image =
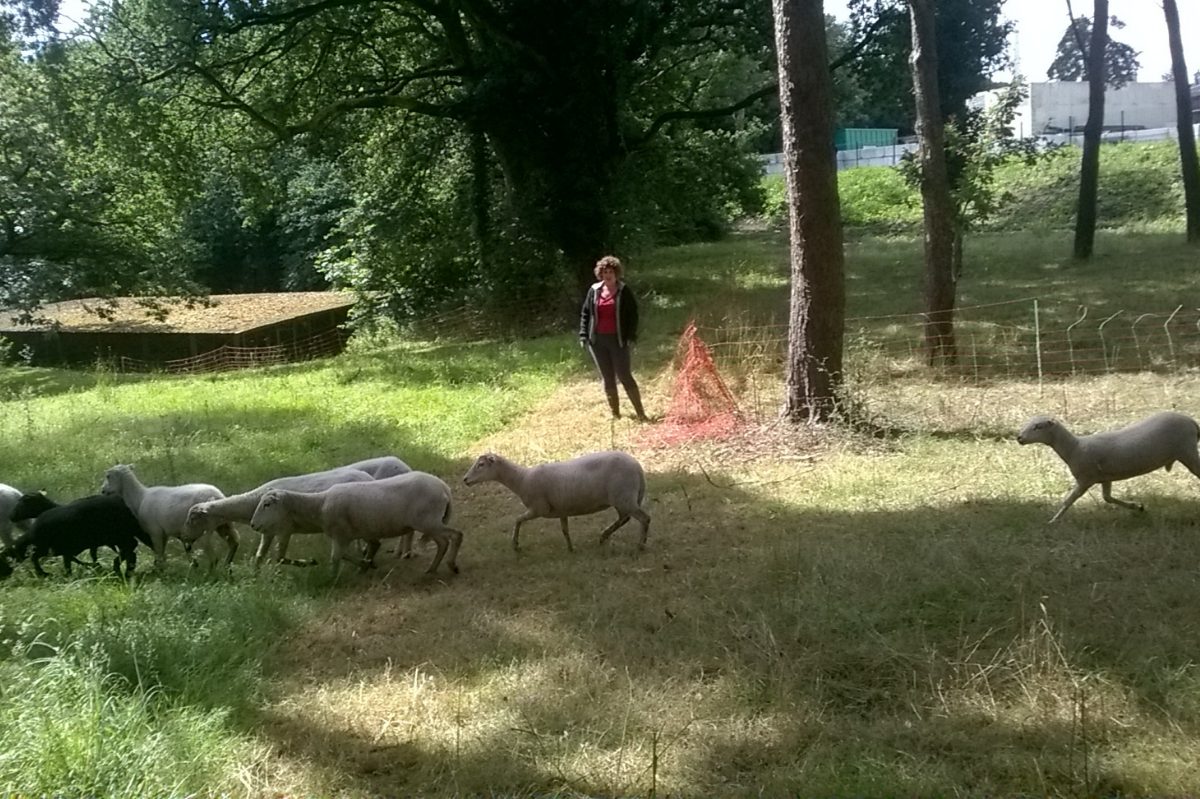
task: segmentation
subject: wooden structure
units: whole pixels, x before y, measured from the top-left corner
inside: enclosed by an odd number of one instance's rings
[[[354,300],[352,294],[337,292],[296,292],[292,293],[215,295],[190,302],[180,298],[140,298],[88,299],[59,302],[42,307],[34,324],[21,324],[12,314],[0,312],[0,335],[28,354],[34,365],[81,365],[110,360],[122,368],[194,371],[201,369],[173,368],[171,363],[214,362],[205,356],[219,350],[243,352],[242,363],[215,366],[203,371],[257,363],[296,360],[340,351],[349,335],[342,329]],[[261,358],[244,356],[260,350],[270,354]]]

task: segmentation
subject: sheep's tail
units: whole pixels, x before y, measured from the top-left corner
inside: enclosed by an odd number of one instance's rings
[[[447,492],[446,497],[446,504],[444,512],[442,516],[442,524],[447,526],[453,514],[453,507],[452,498],[448,490]]]
[[[637,501],[639,508],[643,505],[646,494],[646,481],[644,471],[640,476],[640,480]]]

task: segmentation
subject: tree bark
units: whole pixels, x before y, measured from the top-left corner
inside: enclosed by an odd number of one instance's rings
[[[1167,26],[1176,99],[1177,127],[1186,214],[1186,235],[1188,243],[1200,243],[1200,171],[1192,122],[1190,89],[1182,42],[1179,17],[1176,0],[1162,0]]]
[[[1083,149],[1080,172],[1080,186],[1074,243],[1074,258],[1082,260],[1089,259],[1093,251],[1097,218],[1097,208],[1100,140],[1103,126],[1107,72],[1106,66],[1107,32],[1109,16],[1108,0],[1095,0],[1094,5],[1093,23],[1088,52],[1089,113],[1084,132]]]
[[[833,131],[832,81],[828,63],[823,0],[773,0],[784,152],[788,194],[791,274],[790,314],[783,418],[795,423],[828,420],[835,412],[843,377],[843,349],[845,302],[844,257]]]
[[[916,127],[920,142],[920,186],[923,204],[925,272],[925,356],[931,366],[953,364],[957,359],[954,331],[954,314],[956,287],[954,276],[954,208],[951,196],[946,162],[944,122],[940,110],[934,0],[908,0],[912,33],[911,65],[916,109]]]

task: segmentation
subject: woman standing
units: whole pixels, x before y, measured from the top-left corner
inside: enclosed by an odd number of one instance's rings
[[[631,372],[630,353],[638,333],[638,312],[636,299],[632,291],[622,280],[623,268],[620,260],[613,256],[605,256],[596,263],[594,273],[598,281],[589,288],[581,309],[579,335],[581,345],[588,348],[600,373],[613,418],[620,418],[617,380],[623,385],[638,420],[648,421],[642,406],[639,388]]]

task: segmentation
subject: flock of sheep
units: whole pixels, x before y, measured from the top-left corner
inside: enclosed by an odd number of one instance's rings
[[[145,486],[129,465],[115,465],[105,473],[100,493],[58,506],[42,492],[26,493],[0,483],[0,578],[12,574],[14,561],[30,559],[37,574],[45,576],[40,560],[49,555],[61,556],[67,575],[81,553],[88,549],[95,563],[99,546],[116,550],[113,571],[126,577],[134,570],[139,542],[154,550],[157,566],[164,562],[167,538],[179,538],[189,555],[197,541],[219,537],[227,544],[226,565],[233,561],[240,541],[234,524],[248,525],[262,535],[254,560],[260,565],[277,539],[280,563],[309,564],[285,557],[292,534],[324,533],[331,541],[331,563],[335,579],[344,559],[367,569],[384,539],[398,538],[400,557],[411,557],[414,531],[436,544],[437,551],[426,573],[434,573],[444,559],[454,573],[463,532],[449,526],[453,503],[449,486],[435,475],[413,470],[397,457],[383,456],[311,474],[277,478],[247,492],[228,496],[211,484]],[[513,525],[512,547],[518,549],[521,524],[533,518],[558,518],[568,549],[573,549],[567,519],[614,508],[619,516],[600,534],[602,542],[632,518],[640,523],[639,549],[646,546],[650,518],[643,508],[646,495],[645,471],[634,457],[620,451],[607,451],[527,468],[491,452],[478,457],[462,480],[468,485],[495,480],[510,489],[526,507]],[[1116,431],[1077,436],[1051,417],[1033,417],[1016,436],[1020,444],[1042,443],[1051,447],[1068,466],[1076,482],[1050,521],[1054,522],[1093,485],[1100,484],[1104,501],[1137,510],[1143,506],[1112,497],[1111,483],[1181,463],[1200,479],[1200,425],[1182,412],[1164,411]],[[361,553],[348,547],[357,539],[366,543]]]
[[[332,571],[336,579],[343,559],[369,568],[383,540],[398,537],[400,557],[411,557],[414,531],[436,544],[437,551],[426,573],[435,573],[444,558],[451,572],[458,572],[457,556],[464,534],[450,526],[452,500],[449,485],[434,475],[414,470],[395,456],[382,456],[315,473],[277,478],[244,493],[227,496],[214,485],[202,483],[152,487],[142,483],[131,466],[122,464],[106,470],[99,493],[58,506],[41,491],[26,493],[0,483],[0,578],[11,575],[14,562],[30,559],[37,574],[45,576],[40,560],[50,555],[61,557],[67,575],[82,552],[89,549],[93,563],[101,546],[118,552],[112,569],[125,578],[135,569],[138,543],[151,547],[159,567],[164,562],[168,538],[178,538],[190,556],[196,543],[224,539],[227,551],[224,564],[231,564],[240,543],[235,524],[249,525],[261,535],[254,563],[260,565],[278,539],[277,560],[295,565],[311,563],[286,558],[292,534],[322,533],[330,539]],[[463,479],[469,485],[495,480],[512,490],[527,508],[514,524],[512,546],[518,548],[521,523],[534,518],[558,518],[569,550],[568,518],[614,508],[618,519],[601,534],[602,542],[633,517],[641,526],[639,548],[646,545],[650,517],[642,508],[646,494],[645,473],[636,459],[623,452],[607,451],[527,468],[491,452],[478,458]],[[361,554],[349,546],[360,539],[366,545]]]

